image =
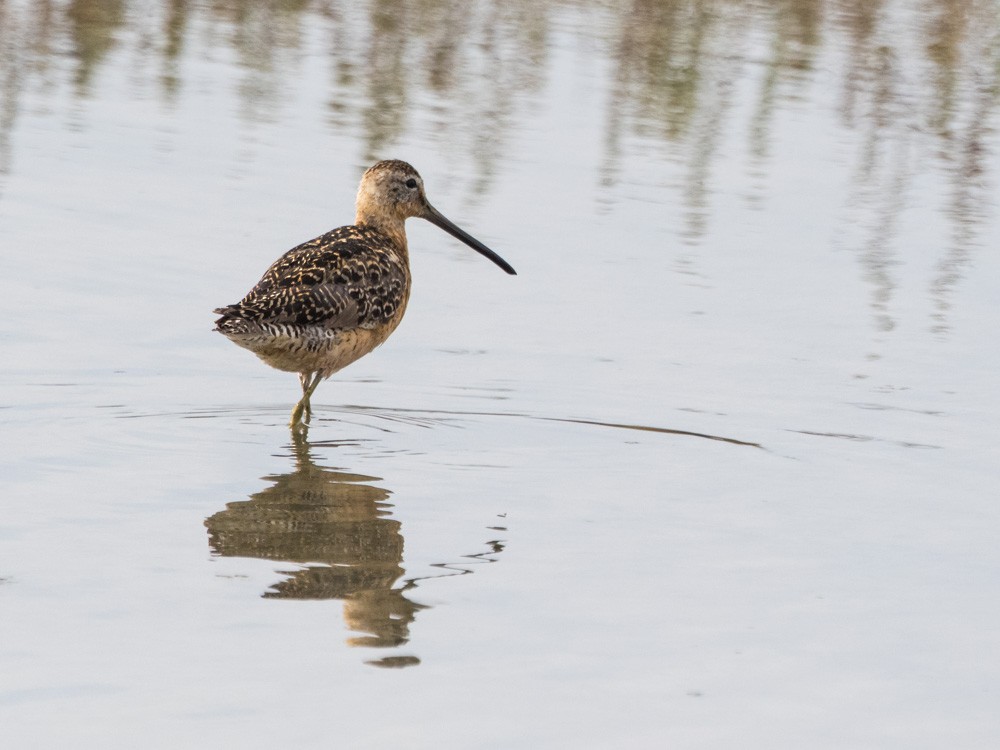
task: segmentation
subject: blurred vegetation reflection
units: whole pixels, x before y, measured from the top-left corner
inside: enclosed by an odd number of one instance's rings
[[[298,71],[296,58],[309,34],[320,33],[330,64],[330,121],[334,126],[358,125],[369,141],[363,163],[381,153],[405,129],[409,112],[418,104],[437,109],[436,125],[473,140],[464,145],[493,160],[516,108],[544,85],[550,38],[559,18],[576,11],[574,32],[598,39],[613,61],[608,133],[610,157],[624,131],[673,142],[691,139],[711,150],[712,124],[724,117],[734,82],[765,66],[751,137],[759,154],[767,154],[768,123],[775,104],[808,84],[823,43],[844,43],[842,79],[845,123],[869,116],[876,129],[891,125],[889,114],[902,115],[899,84],[909,84],[907,110],[946,142],[956,139],[955,124],[964,106],[988,93],[995,100],[998,79],[997,0],[925,0],[919,3],[878,0],[634,0],[628,3],[575,0],[532,2],[528,0],[369,0],[365,2],[337,0],[172,0],[158,5],[126,0],[0,2],[4,111],[10,115],[23,88],[47,81],[54,63],[68,53],[78,96],[86,96],[96,71],[116,46],[142,54],[127,57],[158,60],[158,70],[140,69],[169,99],[183,83],[177,63],[196,35],[214,46],[232,48],[246,76],[240,88],[247,118],[267,118]],[[918,19],[918,44],[912,44],[903,21]],[[906,70],[927,73],[906,81],[900,73]]]
[[[205,521],[212,551],[221,556],[258,558],[303,564],[302,568],[283,572],[287,577],[262,594],[266,599],[343,600],[343,616],[348,629],[364,634],[347,639],[350,645],[383,648],[399,647],[409,641],[409,627],[423,606],[405,595],[426,578],[410,578],[398,584],[403,574],[404,541],[400,522],[392,518],[388,491],[372,484],[378,479],[316,466],[305,438],[297,435],[294,447],[295,471],[265,478],[272,485],[246,500],[230,503]],[[415,656],[394,655],[369,662],[377,666],[400,667],[420,663]],[[487,542],[487,552],[464,556],[480,562],[492,562],[504,546],[498,541]],[[440,563],[441,577],[468,574],[472,568]]]
[[[902,115],[899,85],[907,83],[908,110],[944,141],[954,138],[956,121],[969,97],[997,91],[997,0],[924,0],[920,2],[877,0],[633,0],[624,4],[600,1],[457,0],[175,0],[155,5],[135,0],[21,1],[0,3],[4,112],[16,111],[19,93],[61,74],[67,54],[77,96],[86,97],[95,74],[114,48],[124,49],[129,60],[141,59],[136,74],[157,86],[167,100],[184,84],[177,61],[190,49],[204,44],[233,50],[246,78],[240,88],[247,118],[268,118],[299,71],[296,55],[316,33],[329,60],[330,123],[335,126],[359,125],[369,144],[362,163],[381,153],[406,127],[411,110],[429,105],[437,112],[436,125],[449,130],[486,159],[494,158],[518,106],[544,86],[551,36],[572,18],[572,32],[604,43],[592,52],[612,59],[607,135],[610,154],[624,132],[675,142],[711,140],[712,124],[725,116],[734,82],[765,66],[751,135],[758,153],[766,155],[768,124],[775,102],[795,96],[810,80],[823,45],[843,46],[843,113],[846,124],[869,115],[877,128],[889,125],[889,114]],[[907,34],[907,20],[916,22],[917,43]],[[927,73],[906,81],[902,71]]]
[[[66,79],[79,99],[88,97],[100,69],[116,50],[131,67],[133,85],[172,104],[185,90],[183,57],[214,57],[218,50],[230,50],[238,65],[241,117],[253,123],[286,117],[305,53],[325,55],[328,126],[355,134],[363,152],[353,156],[359,168],[384,155],[417,124],[429,138],[472,159],[476,178],[472,190],[483,191],[505,157],[513,126],[530,118],[533,102],[551,81],[550,56],[555,38],[580,40],[587,56],[596,60],[593,94],[604,105],[600,184],[607,195],[621,180],[629,156],[647,159],[651,150],[682,166],[685,175],[679,188],[685,214],[681,236],[695,245],[708,233],[714,175],[726,160],[723,135],[742,134],[762,193],[770,160],[803,158],[773,136],[776,113],[807,101],[807,91],[820,87],[839,90],[838,127],[855,132],[854,179],[847,199],[844,244],[857,251],[879,331],[894,327],[885,303],[894,293],[891,268],[902,249],[893,246],[907,189],[929,168],[943,175],[952,189],[942,213],[949,222],[951,241],[939,256],[930,289],[939,327],[944,331],[953,288],[968,266],[992,192],[984,177],[991,150],[988,138],[1000,91],[1000,0],[633,0],[616,4],[601,0],[350,0],[172,0],[158,5],[133,0],[9,1],[0,3],[0,175],[12,168],[11,132],[26,91],[54,93]],[[750,118],[736,108],[750,96]]]

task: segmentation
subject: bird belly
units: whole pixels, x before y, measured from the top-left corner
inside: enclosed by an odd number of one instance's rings
[[[254,331],[225,334],[236,344],[252,352],[268,365],[283,371],[303,373],[319,372],[325,378],[342,369],[372,351],[385,341],[399,323],[400,317],[372,327],[358,327],[347,329],[330,329],[319,326],[264,325]]]

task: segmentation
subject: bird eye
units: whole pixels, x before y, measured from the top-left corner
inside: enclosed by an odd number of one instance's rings
[[[405,182],[406,187],[413,189],[417,187],[417,182],[415,179],[411,178]]]

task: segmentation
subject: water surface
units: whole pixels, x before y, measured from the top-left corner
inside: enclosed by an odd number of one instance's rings
[[[118,2],[10,2],[0,5],[0,435],[0,734],[5,746],[504,747],[988,748],[996,744],[1000,571],[995,434],[998,422],[996,129],[1000,66],[996,2],[800,0],[784,2],[436,2]],[[295,440],[284,427],[299,385],[213,333],[211,308],[237,300],[281,251],[352,219],[357,178],[378,158],[406,158],[422,172],[431,202],[519,269],[512,278],[425,222],[409,222],[415,288],[405,322],[385,346],[319,387],[309,436]]]

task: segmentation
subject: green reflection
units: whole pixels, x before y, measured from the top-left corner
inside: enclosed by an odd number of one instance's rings
[[[67,81],[78,100],[92,97],[102,67],[129,68],[128,85],[174,106],[190,75],[198,83],[197,60],[232,57],[240,118],[253,126],[302,116],[291,93],[299,87],[305,54],[325,56],[327,78],[307,94],[325,102],[326,126],[355,136],[359,153],[337,156],[363,166],[383,157],[416,132],[445,152],[470,161],[472,192],[484,192],[507,159],[519,157],[510,134],[531,125],[539,97],[567,82],[556,79],[550,60],[555,44],[579,46],[572,54],[596,59],[591,78],[581,78],[581,94],[601,103],[599,193],[602,205],[611,205],[635,158],[683,165],[677,196],[684,209],[680,236],[690,247],[702,246],[717,220],[712,206],[734,139],[746,147],[749,171],[759,184],[750,200],[765,205],[767,174],[773,162],[803,158],[775,137],[779,118],[807,106],[817,89],[839,88],[837,111],[822,114],[852,133],[854,180],[844,202],[847,223],[860,228],[845,241],[857,255],[878,331],[891,331],[898,240],[905,196],[923,170],[944,173],[952,190],[942,211],[952,233],[928,289],[934,305],[936,327],[945,331],[954,288],[970,267],[992,197],[990,131],[1000,91],[999,0],[777,0],[633,0],[629,2],[497,0],[217,0],[175,0],[151,5],[133,0],[77,0],[63,4],[21,1],[0,3],[0,175],[11,170],[15,152],[12,134],[24,99],[31,93],[35,106],[65,106],[60,84]],[[694,250],[681,263],[698,262]]]
[[[115,44],[115,36],[124,25],[126,4],[124,0],[75,0],[65,7],[66,17],[70,24],[70,31],[74,46],[73,52],[78,62],[75,81],[78,90],[83,96],[88,92],[90,82],[95,71]]]
[[[165,100],[173,104],[180,89],[180,79],[179,64],[184,46],[189,12],[189,4],[187,0],[167,0],[162,28],[163,40],[163,61],[161,77],[162,88]]]
[[[297,78],[306,35],[320,31],[329,60],[331,125],[358,128],[367,144],[359,163],[378,157],[405,133],[415,112],[436,112],[441,139],[463,143],[487,165],[500,156],[506,134],[528,102],[526,95],[544,88],[551,40],[568,12],[575,14],[574,33],[603,42],[609,59],[607,139],[610,169],[624,135],[698,144],[706,124],[726,119],[725,90],[744,77],[759,81],[756,111],[748,129],[756,154],[767,151],[766,137],[778,102],[795,98],[810,81],[820,50],[843,40],[849,53],[843,56],[844,114],[849,119],[860,110],[859,96],[897,95],[887,87],[886,54],[897,60],[901,70],[931,67],[932,74],[913,82],[927,105],[926,122],[946,141],[967,95],[970,71],[995,91],[998,78],[996,41],[997,3],[966,0],[926,0],[919,16],[923,45],[905,46],[886,0],[783,0],[771,4],[733,0],[642,0],[610,5],[593,0],[546,1],[369,0],[365,2],[291,0],[198,2],[173,0],[152,7],[132,0],[76,0],[64,5],[43,2],[0,3],[3,70],[40,72],[48,58],[63,54],[61,40],[68,40],[75,63],[72,73],[79,95],[86,95],[95,74],[115,49],[160,57],[162,92],[169,99],[182,83],[181,57],[192,52],[192,37],[235,52],[244,77],[239,87],[247,120],[269,120],[287,87]],[[708,158],[695,154],[702,167],[691,179],[705,178]]]

